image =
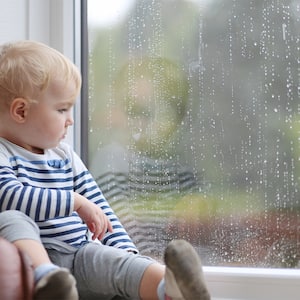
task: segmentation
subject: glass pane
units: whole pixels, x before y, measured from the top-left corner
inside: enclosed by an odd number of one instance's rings
[[[300,0],[241,1],[237,0],[127,0],[106,1],[89,0],[90,86],[89,121],[89,166],[105,195],[142,253],[160,259],[168,241],[175,238],[186,238],[196,247],[205,265],[298,268],[300,255],[300,103],[299,99],[300,63]]]

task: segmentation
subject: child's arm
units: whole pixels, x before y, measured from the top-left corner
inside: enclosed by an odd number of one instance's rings
[[[42,221],[58,217],[70,216],[74,210],[74,199],[72,191],[56,189],[43,188],[20,182],[14,173],[11,167],[2,165],[0,167],[0,211],[11,210],[17,210],[21,211],[36,221]]]
[[[105,214],[112,225],[113,231],[107,231],[105,235],[101,240],[103,244],[119,248],[125,249],[129,251],[137,253],[138,251],[131,239],[118,218],[111,207],[108,202],[103,195],[99,187],[95,181],[92,176],[76,153],[74,151],[72,154],[73,158],[74,182],[74,191],[80,194],[98,206]],[[95,234],[92,236],[95,237]]]

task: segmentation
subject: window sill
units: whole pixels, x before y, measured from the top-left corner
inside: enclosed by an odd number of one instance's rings
[[[275,300],[284,300],[282,299],[294,300],[299,299],[300,291],[300,269],[275,269],[247,268],[225,267],[204,267],[204,274],[207,284],[212,296],[212,300]]]

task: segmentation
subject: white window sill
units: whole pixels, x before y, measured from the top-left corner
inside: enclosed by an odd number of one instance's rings
[[[204,273],[207,284],[212,296],[212,300],[300,300],[300,269],[262,269],[258,268],[204,267]]]

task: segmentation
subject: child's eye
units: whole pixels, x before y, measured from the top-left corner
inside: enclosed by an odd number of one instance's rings
[[[66,109],[59,109],[58,111],[59,113],[63,113],[69,111]]]

